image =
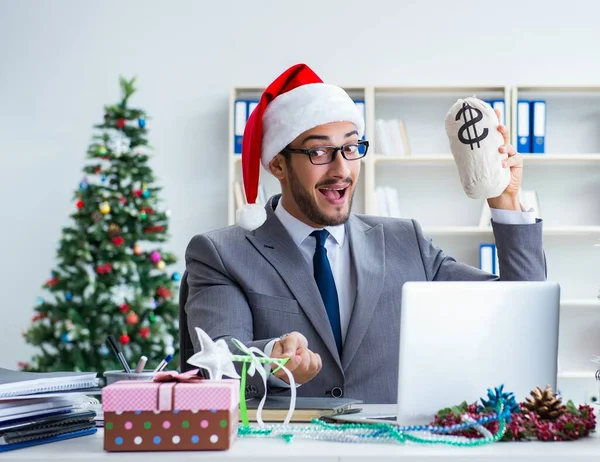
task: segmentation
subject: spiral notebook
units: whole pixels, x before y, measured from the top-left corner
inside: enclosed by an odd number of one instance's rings
[[[84,389],[97,387],[99,381],[95,372],[32,372],[16,371],[3,368],[0,368],[0,398],[15,397],[40,393],[66,391],[78,389]]]

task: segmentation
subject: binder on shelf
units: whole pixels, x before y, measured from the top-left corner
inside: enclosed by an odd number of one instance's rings
[[[498,109],[500,112],[500,117],[499,122],[505,125],[506,125],[506,112],[505,107],[506,107],[504,99],[484,99],[486,100],[482,100],[489,105],[492,109]]]
[[[517,151],[520,153],[531,153],[530,115],[530,100],[518,100],[517,105]]]
[[[234,154],[241,154],[242,150],[242,140],[248,113],[248,104],[246,100],[236,100],[234,108]]]
[[[234,113],[234,154],[241,154],[243,137],[245,126],[251,114],[258,104],[258,100],[237,99],[235,102]]]
[[[532,123],[531,131],[532,133],[532,153],[545,153],[545,142],[546,120],[546,102],[543,100],[536,100],[531,102],[531,110],[530,108]]]
[[[248,108],[246,120],[247,121],[259,102],[258,100],[250,100],[246,103],[248,103]]]
[[[496,248],[495,244],[491,243],[481,243],[480,246],[480,250],[479,254],[480,260],[480,269],[491,274],[496,274]]]

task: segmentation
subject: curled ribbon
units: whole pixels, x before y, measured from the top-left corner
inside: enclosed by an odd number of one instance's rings
[[[291,388],[290,405],[284,423],[288,425],[295,409],[296,397],[296,386],[294,378],[292,374],[284,365],[290,358],[270,358],[262,351],[254,346],[249,348],[236,339],[232,337],[231,342],[246,355],[232,355],[232,360],[243,362],[242,382],[241,386],[242,390],[241,409],[242,420],[244,425],[248,426],[249,422],[245,405],[245,386],[246,364],[249,363],[248,374],[253,377],[257,370],[263,380],[264,389],[265,391],[257,409],[256,420],[260,427],[264,427],[265,425],[262,419],[262,411],[266,400],[267,390],[267,373],[263,367],[263,363],[271,363],[275,364],[286,373]],[[256,355],[263,357],[257,359]]]
[[[200,369],[196,369],[183,373],[178,373],[175,371],[163,371],[159,372],[154,376],[153,381],[158,382],[195,382],[204,381],[205,379],[197,375],[199,370]]]

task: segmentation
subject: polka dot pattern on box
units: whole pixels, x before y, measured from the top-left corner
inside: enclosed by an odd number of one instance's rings
[[[237,425],[238,415],[230,416],[229,411],[221,410],[216,411],[200,410],[195,413],[191,411],[164,411],[157,414],[152,411],[144,411],[140,413],[133,411],[125,411],[118,415],[112,412],[105,412],[105,435],[110,435],[105,441],[105,445],[109,445],[116,450],[120,451],[167,450],[214,450],[227,448],[231,439],[237,432]],[[231,426],[232,419],[235,424]]]

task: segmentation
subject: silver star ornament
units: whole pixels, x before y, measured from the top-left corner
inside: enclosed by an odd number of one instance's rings
[[[209,373],[210,380],[220,380],[225,376],[236,379],[240,378],[239,374],[236,372],[231,353],[224,339],[220,339],[214,342],[207,333],[198,327],[195,328],[200,344],[200,351],[189,358],[187,362],[195,367],[206,369]]]

